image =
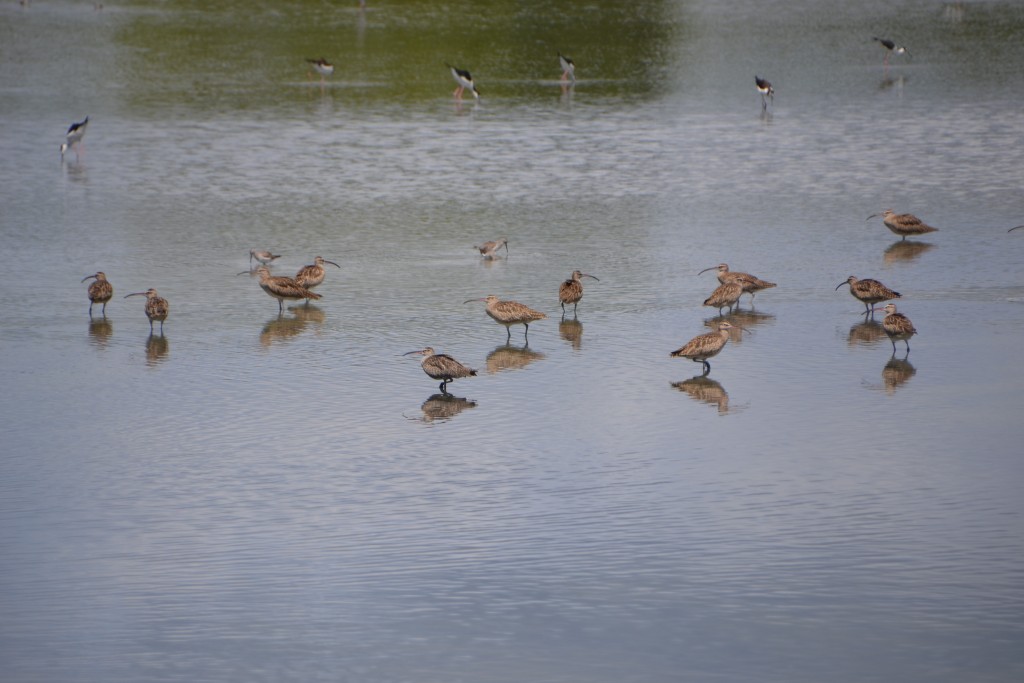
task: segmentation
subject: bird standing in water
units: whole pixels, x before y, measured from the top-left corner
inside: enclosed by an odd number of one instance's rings
[[[575,82],[575,65],[572,59],[558,52],[559,61],[563,72],[560,81],[570,81]]]
[[[844,284],[850,285],[850,294],[865,304],[865,315],[871,313],[873,304],[901,297],[901,294],[890,289],[875,279],[859,279],[851,275],[847,280],[838,284],[836,290]]]
[[[455,379],[478,375],[477,371],[460,363],[450,356],[445,354],[436,354],[431,346],[420,350],[407,352],[404,356],[413,355],[422,355],[421,367],[428,376],[436,380],[441,380],[439,387],[443,394],[447,394],[447,384]]]
[[[503,301],[493,294],[484,298],[470,299],[464,302],[481,301],[486,302],[486,314],[500,324],[505,326],[510,341],[510,326],[523,323],[525,329],[524,337],[528,338],[528,329],[529,323],[546,318],[546,314],[537,311],[515,301]]]
[[[167,300],[158,296],[157,291],[153,287],[144,292],[139,292],[128,294],[124,298],[135,296],[146,296],[145,313],[150,322],[151,334],[153,333],[153,321],[160,321],[160,334],[163,335],[163,324],[169,313],[169,304]]]
[[[106,278],[105,274],[101,271],[82,279],[83,284],[87,280],[95,278],[95,282],[91,283],[87,290],[87,294],[90,301],[89,313],[90,319],[92,316],[92,309],[94,303],[102,303],[102,314],[105,318],[105,307],[108,301],[112,298],[113,292],[113,288],[110,282]]]
[[[892,232],[900,236],[905,240],[907,236],[916,236],[938,231],[938,229],[928,225],[912,214],[895,214],[892,209],[887,209],[879,214],[871,214],[866,220],[876,217],[881,217],[885,226]]]
[[[79,151],[81,147],[81,143],[86,131],[89,120],[88,115],[83,121],[71,124],[67,131],[65,142],[61,144],[60,149],[61,158],[63,159],[66,151],[73,148],[76,153],[76,159],[79,155]]]
[[[733,325],[727,321],[721,321],[718,326],[718,331],[700,335],[692,339],[679,349],[670,353],[670,357],[683,357],[703,364],[704,374],[707,375],[710,371],[710,365],[706,360],[717,355],[725,346],[729,338],[729,330],[735,327],[746,329],[739,326]]]
[[[461,101],[463,93],[468,87],[471,91],[475,99],[479,99],[480,94],[469,71],[457,68],[446,63],[451,72],[454,79],[458,85],[453,94],[456,99]]]
[[[508,241],[506,237],[501,237],[492,241],[488,241],[480,245],[474,245],[473,249],[477,249],[484,258],[489,259],[495,258],[497,252],[501,247],[505,248],[507,255],[508,253]]]
[[[892,343],[893,347],[893,354],[896,354],[896,341],[901,340],[905,341],[907,354],[909,354],[909,338],[916,334],[916,330],[908,317],[901,313],[897,312],[895,304],[889,302],[882,310],[887,314],[882,321],[882,327]]]
[[[897,44],[893,41],[888,39],[873,37],[872,40],[879,43],[882,48],[886,50],[886,55],[883,63],[887,68],[890,55],[895,54],[901,55],[905,54],[909,57],[910,55],[909,50],[905,47]]]
[[[333,64],[329,63],[326,59],[321,57],[317,59],[305,59],[321,77],[321,83],[325,82],[325,78],[333,74],[335,68]]]
[[[576,308],[583,295],[583,287],[581,281],[581,277],[587,277],[600,281],[597,277],[574,270],[570,278],[561,284],[559,290],[559,297],[561,305],[563,318],[565,314],[565,304],[572,304],[574,307],[574,317],[576,313]]]
[[[310,290],[319,285],[324,281],[326,272],[323,266],[327,262],[339,268],[341,267],[335,262],[327,260],[320,256],[316,256],[313,264],[302,267],[297,273],[294,280],[299,286]]]
[[[265,266],[260,266],[256,271],[260,278],[260,286],[266,293],[279,301],[279,313],[283,312],[283,303],[284,299],[295,300],[303,299],[310,300],[323,298],[319,295],[300,285],[292,278],[281,276],[271,276],[269,269]]]
[[[766,110],[768,106],[768,100],[770,99],[773,105],[774,88],[770,82],[755,75],[755,83],[758,91],[761,95],[762,99],[762,109]]]

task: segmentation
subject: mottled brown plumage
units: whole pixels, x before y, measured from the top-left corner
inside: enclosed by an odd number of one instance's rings
[[[421,367],[428,376],[436,380],[442,380],[439,387],[443,393],[447,393],[446,385],[455,379],[478,375],[477,371],[463,365],[447,354],[436,354],[431,346],[421,350],[408,352],[402,355],[423,355],[424,357],[421,363]]]
[[[672,383],[673,387],[686,393],[696,400],[716,406],[720,414],[725,414],[729,412],[729,396],[720,383],[706,376],[697,376],[683,381]]]
[[[721,321],[718,327],[718,331],[700,335],[692,339],[679,349],[670,353],[670,357],[683,357],[703,364],[705,376],[710,372],[710,365],[706,360],[717,355],[725,346],[729,338],[729,330],[736,326],[726,321]]]
[[[865,304],[865,312],[870,313],[873,304],[901,297],[901,294],[890,289],[875,279],[859,279],[851,275],[847,280],[838,284],[836,290],[844,284],[850,285],[850,294]]]
[[[463,302],[468,303],[472,301],[486,301],[486,313],[497,322],[505,326],[510,340],[510,329],[511,325],[523,324],[525,328],[524,336],[528,336],[528,329],[529,323],[546,318],[546,314],[537,311],[517,302],[511,301],[503,301],[493,294],[484,298],[472,299]]]
[[[581,281],[581,277],[587,277],[600,281],[597,277],[574,270],[570,278],[561,284],[559,290],[559,297],[563,314],[564,317],[566,304],[572,304],[574,308],[574,314],[575,316],[577,306],[583,295],[583,287]]]
[[[894,214],[893,209],[887,209],[879,214],[872,214],[867,220],[872,218],[881,216],[884,224],[889,230],[895,234],[899,235],[905,240],[907,236],[915,236],[937,231],[938,229],[928,225],[912,214]]]
[[[160,321],[160,333],[163,334],[163,323],[169,315],[169,304],[167,300],[158,296],[157,290],[151,288],[144,292],[139,292],[128,294],[124,298],[135,296],[146,296],[147,299],[144,310],[146,315],[149,320],[152,334],[154,321]]]
[[[508,251],[507,238],[501,237],[496,240],[486,242],[480,245],[474,245],[473,248],[478,250],[482,256],[488,259],[491,259],[495,257],[496,253],[501,247],[505,248],[507,255]]]
[[[727,263],[721,263],[716,266],[704,269],[697,274],[699,275],[710,270],[716,270],[718,279],[720,283],[724,284],[731,281],[739,282],[743,288],[743,292],[751,294],[752,302],[756,293],[760,290],[777,287],[776,283],[769,282],[747,273],[730,271]]]
[[[908,317],[901,313],[897,312],[895,304],[889,302],[882,310],[887,314],[883,319],[881,324],[883,329],[893,345],[893,352],[895,355],[896,349],[896,341],[901,340],[905,341],[907,353],[909,353],[909,338],[916,334],[916,330]]]
[[[720,314],[722,308],[728,307],[731,311],[734,306],[738,305],[738,302],[744,291],[741,282],[736,280],[731,280],[719,285],[703,303],[704,306],[714,307],[718,309]]]
[[[94,303],[102,303],[102,309],[101,313],[105,318],[105,307],[107,303],[113,296],[113,288],[111,283],[107,280],[104,272],[98,272],[93,275],[87,276],[80,282],[95,278],[95,282],[91,283],[87,290],[87,294],[90,301],[89,314],[92,318],[92,309]]]
[[[310,290],[319,285],[324,281],[326,272],[322,264],[327,263],[334,265],[340,269],[340,266],[335,262],[327,260],[320,256],[316,256],[314,260],[314,264],[304,266],[298,271],[294,279],[296,283],[300,286]]]
[[[262,266],[256,270],[260,278],[260,286],[266,293],[279,300],[279,312],[283,311],[283,300],[289,300],[312,299],[316,300],[322,298],[320,295],[300,285],[292,278],[281,276],[271,276],[269,270],[266,266]]]

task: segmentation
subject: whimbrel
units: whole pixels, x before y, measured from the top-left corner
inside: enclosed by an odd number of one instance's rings
[[[87,294],[90,301],[89,313],[90,319],[92,316],[92,308],[94,303],[102,303],[102,314],[105,318],[105,307],[107,302],[112,298],[113,292],[112,284],[107,280],[104,272],[98,272],[93,275],[87,276],[80,281],[84,283],[87,280],[95,278],[95,282],[91,283],[87,290]]]
[[[705,376],[710,372],[710,365],[706,360],[717,355],[725,346],[729,338],[729,330],[736,326],[726,321],[721,321],[718,327],[718,331],[700,335],[692,339],[679,349],[670,353],[670,357],[684,357],[696,362],[702,362]]]
[[[852,275],[846,280],[835,287],[836,291],[844,284],[850,285],[850,294],[865,304],[865,314],[869,314],[873,304],[901,297],[901,294],[890,289],[875,279],[859,279]]]
[[[528,329],[529,323],[546,318],[546,314],[537,311],[515,301],[503,301],[493,294],[483,298],[470,299],[463,302],[482,301],[486,302],[486,313],[497,322],[505,326],[510,340],[510,329],[512,325],[523,324],[525,328],[524,338],[528,338]]]
[[[886,209],[880,213],[869,216],[866,220],[876,217],[881,217],[885,226],[893,233],[900,236],[905,240],[907,236],[916,236],[938,231],[938,229],[928,225],[912,214],[895,214],[892,209]]]
[[[909,354],[909,338],[916,334],[916,330],[908,317],[901,313],[897,312],[895,304],[889,302],[882,310],[887,314],[882,321],[882,327],[892,343],[893,347],[893,355],[896,351],[896,341],[901,340],[905,341],[907,354]]]
[[[80,144],[86,132],[89,121],[88,115],[83,121],[71,124],[67,131],[65,142],[61,144],[60,149],[61,158],[63,159],[65,152],[74,147],[77,156],[79,152]]]
[[[879,43],[882,48],[886,50],[886,54],[883,65],[888,66],[888,61],[891,54],[907,54],[908,58],[910,54],[906,47],[897,44],[893,41],[888,39],[873,37],[872,40]]]
[[[276,255],[269,251],[265,250],[250,249],[250,267],[254,258],[259,264],[268,265],[277,258],[280,258],[280,255]]]
[[[146,315],[149,320],[152,334],[154,321],[160,321],[160,334],[163,335],[163,324],[169,313],[169,304],[167,300],[158,296],[157,290],[151,288],[144,292],[139,292],[128,294],[124,298],[135,296],[146,296],[147,299],[144,310]]]
[[[420,350],[408,352],[402,355],[424,355],[421,365],[425,373],[433,379],[442,381],[439,387],[442,393],[447,393],[447,384],[455,379],[478,375],[476,371],[460,363],[450,356],[445,354],[436,354],[431,346]]]
[[[311,290],[321,284],[325,278],[325,270],[322,264],[327,263],[334,265],[340,269],[340,265],[332,261],[327,260],[320,256],[314,257],[314,264],[304,266],[298,271],[294,279],[298,285],[307,289]]]
[[[269,269],[265,266],[260,266],[257,270],[260,280],[259,285],[266,293],[279,300],[279,312],[283,312],[283,302],[286,298],[290,300],[311,299],[318,300],[322,296],[300,285],[292,278],[281,276],[271,276]]]
[[[563,316],[565,315],[565,304],[572,304],[574,307],[574,316],[576,313],[576,308],[583,295],[583,288],[580,278],[587,277],[600,281],[597,277],[574,270],[570,278],[561,284],[559,290],[559,295]]]
[[[458,86],[453,93],[454,98],[461,101],[464,90],[469,88],[475,98],[479,99],[480,94],[469,71],[457,68],[446,63],[452,75]]]
[[[717,270],[717,276],[720,283],[724,284],[731,281],[735,281],[741,284],[744,293],[750,293],[753,302],[756,292],[766,289],[777,287],[776,283],[769,282],[747,273],[730,271],[727,263],[721,263],[716,266],[707,268],[699,272],[698,275],[711,270]]]
[[[762,98],[762,109],[766,110],[768,106],[768,101],[770,98],[773,104],[774,89],[770,82],[755,75],[755,81],[756,87]]]
[[[480,245],[474,245],[473,248],[478,250],[483,257],[487,259],[493,259],[500,248],[504,247],[506,251],[506,255],[508,253],[507,238],[501,237],[495,240],[485,242]]]
[[[738,306],[738,302],[744,291],[741,282],[737,280],[729,280],[724,283],[719,285],[703,303],[704,306],[714,307],[718,309],[720,315],[722,308],[728,307],[730,312],[734,306]]]
[[[570,80],[575,83],[575,65],[572,59],[558,52],[559,62],[563,72],[561,76],[561,81],[565,81]]]

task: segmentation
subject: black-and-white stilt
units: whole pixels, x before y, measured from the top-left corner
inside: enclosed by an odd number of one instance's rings
[[[67,131],[65,142],[61,144],[60,149],[61,158],[63,158],[66,151],[73,148],[76,152],[76,157],[78,156],[81,143],[86,131],[89,120],[88,115],[83,121],[71,124]]]
[[[575,82],[575,64],[572,59],[558,52],[559,61],[563,72],[561,76],[561,81],[568,81]]]
[[[305,59],[321,77],[321,82],[324,82],[326,77],[332,75],[335,69],[334,65],[328,62],[325,58],[322,57],[317,59]]]
[[[461,101],[463,92],[468,88],[472,93],[475,98],[479,99],[480,94],[469,71],[457,68],[451,65],[446,63],[452,75],[458,86],[453,93],[454,98]]]
[[[893,41],[888,39],[873,37],[872,40],[879,43],[882,48],[886,50],[886,53],[883,65],[888,66],[890,55],[895,54],[900,55],[905,54],[909,57],[910,55],[909,50],[904,46],[898,45]]]
[[[770,98],[773,104],[774,90],[772,84],[768,81],[760,77],[755,75],[755,83],[758,91],[761,95],[762,99],[762,109],[766,110],[768,106],[768,101]]]

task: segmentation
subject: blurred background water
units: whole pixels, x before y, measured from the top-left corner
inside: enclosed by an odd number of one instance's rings
[[[1006,232],[1024,221],[1024,5],[1014,2],[656,2],[261,2],[36,2],[0,6],[0,229],[4,250],[0,417],[0,678],[6,681],[786,681],[1020,681],[1024,675],[1024,547],[1020,340],[1024,331],[1024,231]],[[730,318],[752,331],[732,339],[707,375],[667,353],[717,323],[717,311],[699,305],[718,283],[702,269],[722,262],[780,284]],[[246,271],[251,247],[282,254],[272,270],[288,276],[318,255],[335,261],[313,305],[289,304],[283,314]],[[897,352],[840,283],[852,274],[892,286],[920,333]],[[429,345],[479,370],[443,395],[406,352]],[[510,338],[469,299],[497,293],[549,315]],[[918,215],[941,231],[903,242],[868,215],[889,208]],[[577,316],[561,320],[556,288],[576,267],[591,274]],[[172,305],[163,335],[150,336],[141,298],[121,298],[152,286]],[[114,285],[114,300],[90,321],[83,277],[102,269]],[[483,97],[457,104],[445,62],[473,71]],[[91,117],[81,154],[58,155],[68,124]],[[483,261],[471,245],[506,235],[510,252]],[[577,61],[575,86],[559,83],[558,50]],[[775,102],[763,113],[755,73],[775,83]],[[888,59],[871,36],[891,38],[911,51]],[[304,60],[319,56],[337,67],[323,83]]]

